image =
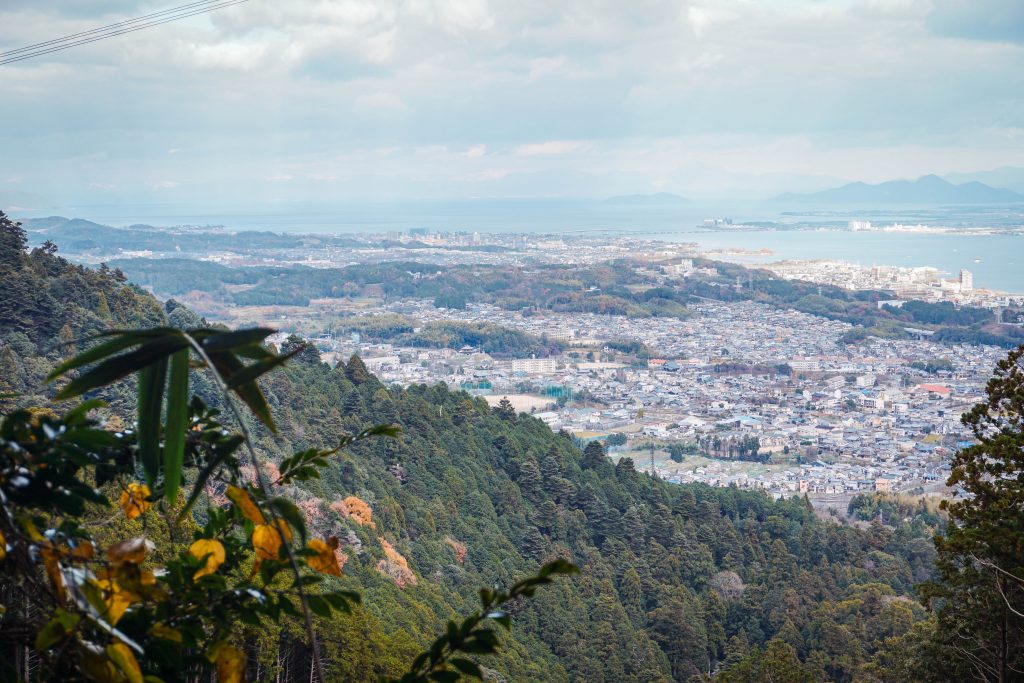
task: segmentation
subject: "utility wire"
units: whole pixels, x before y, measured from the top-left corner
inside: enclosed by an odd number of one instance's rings
[[[72,35],[0,54],[0,65],[16,62],[121,35],[175,21],[192,16],[248,2],[250,0],[206,0],[199,2],[129,20],[101,28]],[[161,15],[166,15],[174,12],[178,13],[140,24],[138,22]]]
[[[79,37],[115,29],[130,24],[160,16],[174,13],[192,8],[198,5],[204,5],[216,3],[221,0],[200,0],[189,4],[114,23],[110,25],[81,32],[55,39],[0,53],[0,58],[4,59],[15,54],[71,40]]]

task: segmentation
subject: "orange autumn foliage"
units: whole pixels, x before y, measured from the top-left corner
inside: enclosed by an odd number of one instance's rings
[[[352,519],[361,525],[375,528],[375,524],[372,519],[372,511],[369,505],[361,499],[355,496],[349,496],[343,500],[331,504],[330,508],[334,510],[346,518]]]
[[[450,537],[446,537],[446,542],[453,550],[456,560],[459,564],[463,564],[468,554],[468,549],[464,544]]]
[[[385,553],[385,559],[381,559],[377,565],[377,570],[392,579],[398,587],[403,588],[408,585],[417,586],[417,578],[409,566],[407,560],[384,538],[380,536],[379,541]]]

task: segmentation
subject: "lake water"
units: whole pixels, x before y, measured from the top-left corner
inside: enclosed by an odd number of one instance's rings
[[[186,207],[173,205],[68,207],[53,212],[117,226],[142,223],[159,226],[190,225],[222,225],[230,230],[256,229],[280,232],[339,234],[401,232],[418,227],[432,230],[507,233],[614,234],[698,243],[703,249],[770,249],[772,254],[729,258],[752,263],[786,259],[841,259],[866,265],[933,266],[953,275],[963,268],[973,271],[975,286],[1024,293],[1024,234],[926,234],[859,232],[840,230],[707,230],[696,227],[705,219],[729,216],[736,223],[751,221],[807,221],[807,217],[780,216],[777,208],[762,203],[690,204],[671,206],[639,206],[568,200],[483,200],[479,201],[374,203],[311,202],[280,204],[240,212],[237,206]],[[991,226],[1005,227],[1024,224],[1017,208],[995,223],[987,222],[992,212],[934,211],[925,214],[928,225]],[[900,213],[863,213],[877,224],[900,219]],[[821,221],[842,224],[858,215],[841,214],[819,217]],[[920,212],[905,212],[905,224],[922,220]]]
[[[730,256],[728,260],[751,263],[790,259],[839,259],[864,265],[933,266],[952,275],[965,268],[973,273],[975,286],[1017,293],[1024,292],[1024,234],[924,234],[801,230],[797,231],[756,231],[737,233],[712,233],[693,231],[686,239],[698,242],[704,249],[739,247],[750,249],[770,248],[772,255]]]

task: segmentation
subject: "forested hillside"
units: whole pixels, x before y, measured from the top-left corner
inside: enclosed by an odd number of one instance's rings
[[[888,639],[899,639],[926,615],[913,596],[913,584],[932,576],[934,516],[921,515],[908,523],[851,525],[818,518],[804,499],[773,502],[761,493],[668,484],[637,471],[627,458],[612,466],[598,443],[581,450],[567,434],[555,434],[539,420],[440,386],[385,387],[355,358],[334,368],[322,362],[314,348],[293,337],[282,349],[295,354],[284,368],[266,376],[262,384],[281,433],[275,435],[253,423],[256,447],[272,464],[305,447],[329,447],[369,425],[392,422],[403,427],[399,438],[364,441],[331,458],[322,478],[286,488],[314,533],[339,537],[344,572],[337,584],[363,592],[363,608],[319,622],[328,674],[335,680],[359,681],[397,672],[433,638],[444,619],[473,608],[479,585],[505,584],[556,555],[570,558],[582,573],[514,607],[515,627],[499,655],[482,661],[499,681],[684,681],[714,672],[724,681],[785,680],[895,680],[880,650]],[[166,311],[111,272],[82,269],[57,258],[52,247],[24,253],[16,230],[5,229],[0,254],[5,284],[12,283],[0,320],[0,378],[21,395],[15,401],[44,402],[39,379],[65,352],[50,349],[53,343],[117,325],[202,324],[191,312],[172,306]],[[284,617],[275,628],[241,626],[261,677],[309,681],[309,656],[299,624]],[[195,515],[200,524],[223,499],[217,489]],[[197,382],[197,393],[213,393]]]
[[[460,608],[475,586],[506,581],[548,555],[566,553],[581,565],[581,576],[530,602],[517,617],[517,644],[499,668],[516,680],[679,681],[741,659],[754,647],[782,639],[804,663],[807,674],[818,679],[851,680],[884,638],[902,634],[923,612],[912,600],[896,599],[929,575],[933,552],[926,528],[890,529],[877,524],[865,530],[818,519],[803,500],[773,503],[761,494],[709,487],[669,485],[636,471],[628,459],[613,467],[596,443],[581,453],[566,434],[553,434],[539,419],[489,409],[484,402],[439,386],[388,390],[366,372],[358,358],[333,371],[318,361],[311,349],[267,382],[268,394],[281,419],[286,448],[331,444],[342,432],[393,419],[403,426],[404,436],[399,442],[379,441],[352,448],[314,490],[294,492],[318,525],[344,525],[338,502],[353,495],[370,507],[375,528],[347,523],[355,538],[346,572],[368,588],[366,604],[388,631],[428,632],[436,609]],[[385,552],[376,537],[382,537],[409,560],[409,575],[386,581],[376,569]],[[263,441],[269,451],[283,446]]]
[[[49,241],[27,253],[25,234],[0,211],[0,281],[2,288],[0,299],[0,394],[17,392],[22,404],[35,404],[44,400],[43,379],[60,360],[74,354],[77,346],[72,342],[117,327],[146,327],[166,323],[162,304],[136,286],[129,284],[121,271],[104,267],[92,269],[73,264],[57,255],[57,245]],[[0,398],[0,406],[5,400],[10,404],[13,400]]]

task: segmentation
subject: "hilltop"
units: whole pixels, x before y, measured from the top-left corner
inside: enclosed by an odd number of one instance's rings
[[[876,184],[857,182],[847,184],[840,187],[808,194],[784,193],[771,200],[776,203],[811,205],[817,204],[848,205],[874,204],[878,205],[895,204],[941,205],[950,204],[979,204],[1024,202],[1024,195],[1007,189],[995,188],[976,181],[954,184],[935,175],[929,175],[913,180],[894,180]]]

